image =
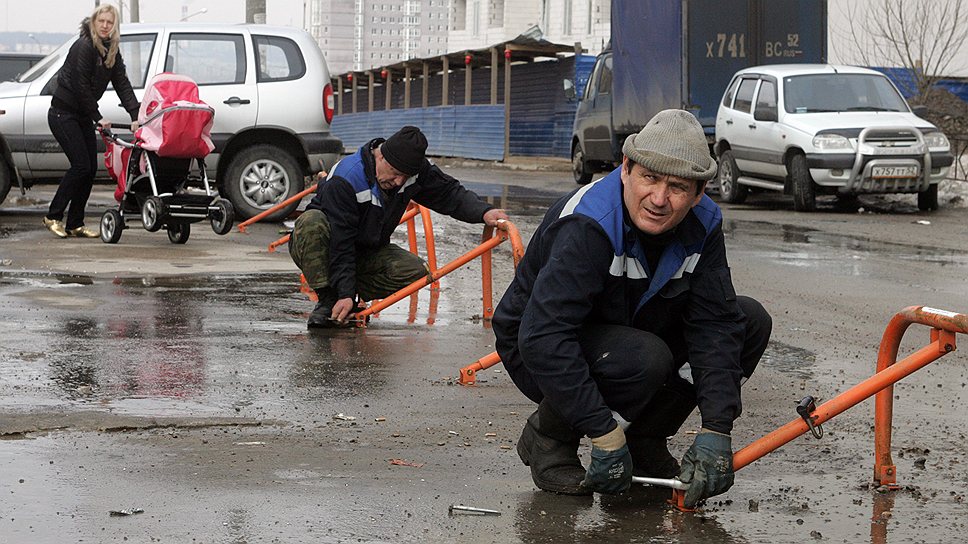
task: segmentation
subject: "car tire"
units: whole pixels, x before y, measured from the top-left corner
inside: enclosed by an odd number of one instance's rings
[[[220,199],[215,203],[216,211],[210,213],[210,220],[213,231],[218,235],[224,235],[231,231],[234,221],[234,209],[230,201]]]
[[[938,184],[931,184],[928,189],[917,194],[917,205],[919,210],[924,211],[934,211],[939,208],[938,197]]]
[[[111,244],[117,243],[120,239],[124,228],[124,220],[120,212],[116,209],[109,209],[103,213],[100,222],[100,236],[103,242]]]
[[[790,160],[790,173],[792,181],[792,185],[795,211],[804,212],[812,212],[816,210],[816,196],[814,183],[808,169],[805,155],[801,154],[794,154]]]
[[[9,193],[12,185],[12,179],[11,170],[6,163],[0,158],[0,204],[2,204]]]
[[[176,223],[168,226],[167,229],[168,237],[171,243],[176,244],[184,244],[189,240],[191,229],[191,225],[188,223]]]
[[[727,150],[720,156],[718,175],[720,195],[721,199],[727,203],[738,204],[743,203],[747,197],[749,192],[748,187],[738,184],[739,172],[733,154],[731,150]]]
[[[163,222],[163,218],[167,211],[167,207],[160,197],[152,195],[147,197],[142,206],[141,212],[143,225],[146,230],[150,232],[155,232],[161,229]]]
[[[592,173],[584,157],[584,153],[582,148],[580,142],[576,142],[572,150],[572,169],[575,182],[580,185],[584,185],[590,182],[592,177]]]
[[[304,187],[304,177],[297,161],[293,156],[281,148],[270,145],[256,145],[241,150],[231,160],[227,168],[223,186],[226,195],[232,204],[235,212],[240,218],[248,219],[277,205],[301,192]],[[299,205],[298,201],[290,204],[266,217],[265,221],[280,221],[291,215]]]

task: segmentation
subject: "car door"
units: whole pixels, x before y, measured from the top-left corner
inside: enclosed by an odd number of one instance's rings
[[[601,57],[598,61],[589,80],[577,112],[576,127],[580,135],[586,160],[613,160],[613,154],[611,132],[611,105],[612,57],[610,54]]]
[[[169,36],[164,70],[189,76],[198,84],[200,99],[215,109],[215,115],[212,136],[216,148],[218,154],[232,135],[256,124],[258,107],[258,95],[254,62],[250,53],[252,46],[249,34],[240,30],[236,32],[171,32]]]
[[[750,153],[757,166],[757,172],[763,175],[782,179],[787,174],[783,159],[786,141],[782,133],[782,126],[778,123],[777,94],[777,84],[775,78],[763,75],[760,81],[753,106],[752,119],[747,128],[746,142],[756,153]]]
[[[761,163],[762,155],[750,139],[755,126],[752,111],[756,89],[759,84],[759,78],[755,76],[744,76],[740,81],[733,104],[725,116],[724,123],[729,126],[733,135],[730,141],[736,163],[740,171],[747,172],[760,173],[762,169]]]
[[[122,36],[120,47],[120,51],[125,64],[126,73],[139,103],[143,96],[149,74],[158,69],[154,65],[158,33],[150,32]],[[120,97],[110,84],[104,94],[99,101],[98,106],[102,116],[114,125],[119,135],[127,139],[125,132],[129,130],[130,116],[123,108]]]

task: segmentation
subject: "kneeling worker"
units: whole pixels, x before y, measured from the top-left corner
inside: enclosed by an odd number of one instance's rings
[[[707,181],[717,174],[701,126],[689,112],[666,109],[624,142],[622,165],[607,176],[562,198],[546,213],[492,319],[497,351],[515,385],[539,407],[528,419],[516,448],[538,488],[563,494],[622,493],[630,487],[632,475],[680,479],[690,486],[684,499],[687,507],[726,491],[733,483],[731,432],[734,420],[741,414],[740,384],[751,375],[768,343],[772,318],[756,300],[735,294],[727,262],[720,208],[703,194]],[[698,403],[703,427],[679,464],[667,449],[667,437],[674,435]],[[576,452],[582,435],[591,438],[591,464],[584,469]]]
[[[296,221],[289,243],[290,255],[318,296],[318,303],[308,319],[308,328],[343,326],[356,306],[356,295],[367,301],[386,297],[428,275],[429,270],[423,259],[389,242],[411,200],[435,211],[469,223],[484,223],[493,226],[507,217],[504,211],[489,205],[426,159],[427,139],[418,127],[405,126],[387,139],[377,138],[366,143],[355,153],[337,162],[325,180],[320,181],[315,195],[305,211]]]

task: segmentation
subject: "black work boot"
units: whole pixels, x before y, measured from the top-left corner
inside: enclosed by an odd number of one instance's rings
[[[668,450],[667,437],[674,436],[696,406],[694,395],[689,395],[664,385],[656,393],[644,409],[642,415],[633,422],[626,431],[627,444],[632,458],[634,476],[660,478],[672,478],[679,474],[680,465]]]
[[[314,290],[318,297],[318,301],[314,309],[308,319],[307,328],[331,328],[338,324],[331,319],[332,308],[338,299],[335,289],[331,287],[322,287]]]
[[[530,467],[533,481],[538,488],[551,492],[570,495],[589,495],[593,493],[580,485],[585,476],[586,472],[578,457],[577,451],[580,437],[556,414],[545,399],[539,404],[538,408],[528,419],[517,445],[518,454],[524,464]]]

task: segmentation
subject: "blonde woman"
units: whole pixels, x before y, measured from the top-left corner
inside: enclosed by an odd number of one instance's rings
[[[132,121],[131,130],[135,130],[139,104],[128,78],[119,48],[120,37],[118,12],[116,6],[105,4],[95,9],[91,16],[81,22],[79,39],[73,44],[60,71],[48,116],[49,127],[68,158],[71,165],[61,180],[43,223],[53,233],[60,238],[71,237],[93,238],[100,236],[98,232],[84,226],[85,207],[91,191],[97,167],[97,151],[94,124],[110,129],[111,123],[103,118],[98,108],[98,102],[110,81]]]

